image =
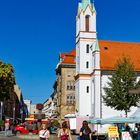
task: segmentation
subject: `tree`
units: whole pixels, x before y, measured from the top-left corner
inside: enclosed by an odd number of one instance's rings
[[[111,107],[112,108],[117,109],[115,110],[125,111],[125,115],[127,116],[127,114],[132,106],[137,106],[138,102],[139,102],[140,96],[130,93],[129,94],[130,89],[132,89],[140,85],[140,82],[136,82],[136,74],[134,70],[133,64],[131,63],[129,58],[125,57],[122,57],[124,58],[118,60],[116,65],[115,67],[115,71],[113,72],[112,77],[109,77],[109,81],[107,84],[108,86],[104,88],[105,92],[105,95],[103,96],[103,100],[106,105]]]
[[[15,79],[14,74],[14,70],[11,64],[7,64],[1,61],[0,62],[0,101],[5,101],[3,100],[9,99],[10,93],[14,91]]]

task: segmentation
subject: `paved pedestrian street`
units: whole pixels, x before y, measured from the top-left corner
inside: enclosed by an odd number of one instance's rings
[[[2,135],[0,135],[0,140],[39,140],[39,139],[38,135],[24,135],[16,136],[12,136],[6,137]],[[57,135],[51,135],[51,136],[50,140],[57,140],[59,139],[55,136]],[[73,140],[77,140],[77,136],[74,135],[72,136]]]

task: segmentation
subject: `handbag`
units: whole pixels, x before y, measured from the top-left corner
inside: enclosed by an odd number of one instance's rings
[[[46,140],[46,138],[44,138],[40,137],[40,140]],[[41,135],[44,136],[45,135],[46,131]]]

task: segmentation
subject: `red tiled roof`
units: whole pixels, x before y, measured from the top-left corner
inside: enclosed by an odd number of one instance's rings
[[[60,58],[63,59],[61,63],[62,64],[76,64],[75,60],[76,54],[76,49],[73,49],[71,52],[67,53],[60,53]]]
[[[113,70],[116,63],[118,59],[124,56],[129,57],[132,62],[134,66],[136,71],[140,71],[140,43],[126,42],[109,41],[99,40],[100,56],[100,64],[101,70]],[[76,49],[73,49],[71,52],[67,53],[62,53],[60,54],[60,58],[63,58],[62,64],[75,64]]]
[[[60,58],[62,58],[68,53],[62,53],[64,52],[60,53]]]
[[[129,57],[134,66],[134,67],[136,71],[140,71],[140,43],[124,42],[109,41],[105,41],[101,40],[99,41],[100,53],[100,62],[101,70],[113,70],[116,63],[118,59],[124,56]]]
[[[71,55],[76,56],[76,49],[73,49],[70,53]]]

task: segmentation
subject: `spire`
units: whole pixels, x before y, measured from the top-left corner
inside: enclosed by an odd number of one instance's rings
[[[100,51],[99,47],[98,38],[96,41],[95,47],[95,51]]]
[[[84,10],[88,5],[92,5],[91,4],[90,0],[82,0],[82,6]]]
[[[83,10],[89,5],[91,6],[93,11],[95,11],[94,2],[91,2],[91,0],[83,0],[81,1],[83,2],[79,3],[79,7],[82,11]]]
[[[90,4],[90,0],[82,0],[82,3],[86,3]]]

